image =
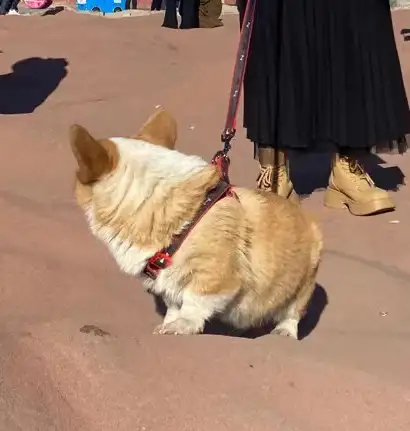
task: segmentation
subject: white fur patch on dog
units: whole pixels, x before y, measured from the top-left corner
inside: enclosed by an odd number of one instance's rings
[[[199,156],[190,156],[139,140],[128,138],[111,138],[110,140],[116,145],[119,153],[119,162],[115,171],[94,185],[94,195],[99,196],[109,196],[111,201],[106,203],[112,210],[114,222],[116,214],[121,214],[122,206],[127,205],[127,211],[137,212],[139,208],[159,185],[165,197],[169,187],[179,184],[193,176],[209,164]],[[127,240],[122,240],[109,228],[105,226],[99,226],[95,219],[93,207],[86,208],[86,213],[92,233],[107,245],[122,271],[131,275],[139,275],[145,267],[147,262],[158,250],[152,249],[141,249],[132,244]]]
[[[123,241],[110,229],[106,227],[99,227],[95,222],[94,213],[92,208],[89,208],[86,213],[91,230],[95,237],[104,242],[107,246],[110,252],[116,261],[120,269],[125,273],[131,275],[140,275],[144,269],[149,259],[155,254],[157,250],[151,249],[141,249],[133,245],[128,241]]]

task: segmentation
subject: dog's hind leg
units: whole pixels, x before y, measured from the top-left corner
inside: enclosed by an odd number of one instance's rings
[[[157,326],[153,331],[153,335],[163,334],[164,328],[166,325],[178,319],[180,311],[180,307],[176,305],[172,304],[173,305],[167,305],[167,310],[163,320],[163,323]]]
[[[173,305],[168,305],[167,308],[166,314],[164,318],[164,323],[167,323],[172,321],[176,319],[178,316],[180,312],[180,307],[176,305],[172,304]]]
[[[298,339],[298,326],[306,311],[306,309],[315,289],[316,273],[317,275],[318,266],[316,266],[306,278],[295,299],[291,303],[283,315],[283,318],[278,323],[271,333],[289,337],[294,339]]]
[[[280,320],[273,330],[272,330],[271,334],[275,334],[284,336],[289,337],[294,339],[298,339],[298,326],[300,319],[297,312],[296,313],[296,308],[293,302],[292,305],[288,309],[284,315],[284,318]]]
[[[180,309],[173,308],[168,319],[168,312],[163,324],[154,331],[158,334],[164,334],[185,335],[202,333],[206,322],[219,313],[223,311],[233,298],[234,294],[230,292],[226,294],[222,293],[216,294],[199,294],[188,290],[183,293],[182,305]]]
[[[272,331],[273,334],[277,334],[293,338],[298,340],[298,326],[306,311],[307,307],[315,289],[316,278],[320,262],[323,244],[322,235],[318,227],[315,223],[311,223],[311,230],[313,237],[313,246],[311,252],[310,267],[305,278],[302,282],[294,300],[290,304],[283,317]]]

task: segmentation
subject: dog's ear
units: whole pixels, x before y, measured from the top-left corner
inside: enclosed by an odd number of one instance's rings
[[[175,146],[177,138],[177,127],[176,120],[166,110],[159,108],[147,121],[143,126],[138,134],[135,138],[160,146],[173,150]]]
[[[77,125],[72,125],[70,129],[70,145],[78,164],[77,179],[83,184],[89,184],[95,181],[115,169],[118,158],[118,153],[115,144],[108,140],[95,140],[84,127]]]

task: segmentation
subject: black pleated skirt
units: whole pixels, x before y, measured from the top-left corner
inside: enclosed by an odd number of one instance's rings
[[[256,12],[244,85],[244,124],[249,139],[260,146],[277,147],[284,149],[330,150],[336,147],[350,149],[372,149],[378,152],[404,152],[407,148],[405,135],[410,132],[410,113],[393,32],[389,0],[256,0]],[[247,0],[238,0],[238,7],[242,19]]]

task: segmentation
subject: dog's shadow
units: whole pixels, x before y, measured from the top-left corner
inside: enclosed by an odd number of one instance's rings
[[[324,288],[320,285],[316,284],[315,289],[308,307],[306,315],[299,324],[299,339],[301,340],[309,336],[319,323],[322,314],[328,304],[328,296]],[[255,339],[270,334],[274,328],[274,324],[270,324],[262,327],[249,330],[245,332],[241,331],[240,332],[216,320],[207,324],[203,333],[210,335],[218,335],[251,339]],[[156,312],[163,317],[166,315],[166,306],[160,297],[154,296],[155,300]]]
[[[22,60],[14,64],[11,73],[4,75],[0,75],[0,114],[7,115],[31,113],[47,99],[56,89],[67,74],[67,60],[63,58],[40,58],[35,57]]]

